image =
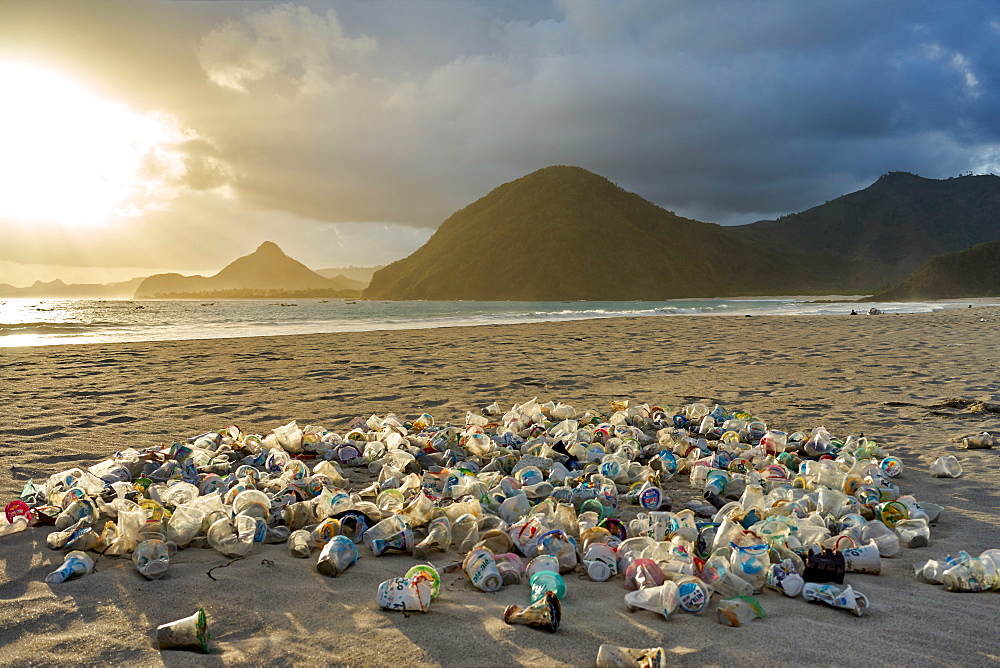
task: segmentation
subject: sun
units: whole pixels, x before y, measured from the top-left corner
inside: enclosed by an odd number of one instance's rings
[[[107,224],[117,217],[133,216],[149,208],[162,208],[171,197],[170,189],[184,170],[182,154],[174,148],[192,136],[166,115],[136,113],[122,103],[100,97],[58,72],[31,63],[0,60],[0,184],[0,219],[28,222],[56,223],[71,227]]]

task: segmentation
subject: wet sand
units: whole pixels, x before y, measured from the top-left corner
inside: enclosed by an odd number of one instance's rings
[[[837,436],[865,433],[903,460],[902,490],[946,507],[928,545],[883,561],[882,575],[849,575],[846,581],[868,596],[872,608],[864,618],[767,591],[759,597],[768,617],[736,630],[717,624],[713,604],[701,618],[679,614],[668,621],[650,612],[627,612],[622,577],[600,584],[571,574],[560,630],[554,634],[502,623],[503,607],[528,600],[526,584],[488,595],[473,588],[460,571],[443,575],[442,592],[427,614],[390,613],[378,609],[373,598],[379,581],[403,574],[416,560],[404,555],[375,558],[362,546],[362,560],[339,578],[324,578],[306,560],[292,559],[285,546],[256,546],[248,557],[234,562],[212,550],[179,551],[164,579],[146,582],[127,559],[100,558],[95,574],[56,586],[43,581],[63,557],[45,546],[46,528],[0,538],[0,665],[319,665],[593,665],[600,643],[639,647],[663,646],[680,665],[981,665],[1000,663],[995,627],[997,593],[957,594],[914,580],[912,565],[964,549],[974,554],[1000,545],[1000,450],[962,451],[955,440],[968,432],[1000,430],[1000,414],[972,410],[957,401],[999,403],[1000,308],[976,308],[917,315],[839,316],[671,317],[284,337],[5,349],[0,354],[0,502],[13,500],[29,477],[38,482],[66,468],[96,464],[122,448],[162,445],[235,423],[246,432],[264,433],[293,419],[342,432],[353,417],[392,412],[410,419],[427,410],[440,422],[464,423],[465,413],[497,401],[504,407],[536,397],[609,413],[612,399],[674,407],[700,400],[742,409],[787,432],[824,426]],[[207,610],[215,648],[210,656],[152,648],[155,626],[190,614],[200,606]],[[956,454],[966,473],[959,479],[934,479],[927,472],[933,459]],[[696,493],[679,479],[668,490],[677,507]],[[432,559],[439,566],[459,558],[451,553]],[[366,474],[351,473],[359,486]]]

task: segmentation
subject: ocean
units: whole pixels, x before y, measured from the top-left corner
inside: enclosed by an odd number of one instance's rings
[[[984,300],[968,300],[896,303],[820,302],[813,296],[738,299],[693,299],[664,301],[486,302],[462,301],[372,301],[331,299],[164,301],[37,299],[0,299],[0,347],[179,340],[427,328],[472,325],[491,325],[620,317],[725,316],[761,315],[844,315],[854,309],[863,314],[874,306],[886,314],[929,312],[985,304]]]

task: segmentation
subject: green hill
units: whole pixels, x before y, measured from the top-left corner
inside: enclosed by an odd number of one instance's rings
[[[793,269],[777,255],[740,240],[720,226],[682,218],[580,167],[550,166],[503,185],[449,217],[419,250],[375,273],[363,296],[368,299],[493,300],[622,300],[728,296],[783,293],[792,285],[803,291],[819,284],[804,271]]]
[[[1000,296],[1000,241],[977,245],[965,250],[935,256],[929,259],[900,285],[873,298],[880,300],[917,300]]]
[[[929,258],[940,253],[961,250],[983,242],[1000,240],[1000,176],[968,176],[943,180],[933,180],[902,172],[885,174],[868,188],[843,196],[819,206],[774,220],[727,228],[734,234],[748,241],[773,250],[812,270],[826,280],[830,290],[874,291],[898,283]]]

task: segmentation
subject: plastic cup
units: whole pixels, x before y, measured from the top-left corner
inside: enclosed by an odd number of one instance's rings
[[[845,559],[846,570],[850,572],[861,573],[876,574],[880,573],[881,567],[881,559],[878,546],[876,542],[873,540],[867,544],[841,550],[841,554],[843,554]]]
[[[420,576],[413,578],[393,578],[383,582],[379,585],[376,595],[376,599],[379,606],[385,609],[399,611],[414,611],[427,612],[432,598],[433,583],[429,578]]]
[[[476,548],[467,554],[463,563],[463,568],[473,585],[486,592],[496,592],[503,586],[503,581],[500,575],[492,552],[487,548]]]
[[[717,609],[718,620],[720,624],[733,627],[740,627],[757,618],[763,618],[765,614],[758,601],[752,597],[740,595],[719,602]]]
[[[204,511],[190,506],[179,506],[175,510],[167,523],[166,537],[180,546],[186,545],[200,532],[205,516]]]
[[[207,629],[207,621],[204,609],[200,609],[195,613],[188,617],[164,624],[157,627],[156,634],[157,648],[161,650],[166,649],[188,649],[195,650],[205,653],[209,652],[210,635]]]
[[[169,551],[163,534],[144,534],[144,539],[138,545],[133,553],[133,561],[138,571],[148,579],[157,579],[163,576],[169,568]]]
[[[552,571],[541,571],[536,573],[529,578],[529,584],[531,588],[531,602],[533,603],[544,597],[546,591],[550,591],[556,594],[559,599],[563,599],[566,594],[566,587],[565,582],[561,576],[557,573]]]
[[[89,555],[81,551],[71,551],[66,556],[61,566],[51,573],[46,576],[45,581],[50,584],[55,583],[61,583],[67,580],[82,577],[92,572],[94,567],[94,561]]]
[[[648,587],[625,593],[625,601],[629,610],[646,609],[663,615],[666,620],[679,608],[680,599],[677,582],[671,581],[665,581],[662,585],[655,587]]]
[[[583,564],[587,571],[588,575],[592,580],[602,582],[607,580],[617,573],[617,555],[614,549],[608,545],[603,543],[594,543],[590,545],[583,558]]]
[[[929,525],[926,519],[917,519],[901,520],[895,526],[895,531],[899,536],[901,542],[910,548],[918,548],[928,545],[930,538],[930,530]]]
[[[679,602],[678,606],[681,610],[690,614],[700,614],[707,608],[713,589],[696,578],[686,578],[677,583]]]
[[[952,456],[945,456],[937,458],[931,466],[930,470],[933,477],[944,478],[956,478],[962,475],[962,468],[956,457]]]
[[[626,584],[631,589],[640,589],[646,587],[655,587],[661,585],[664,581],[664,576],[662,571],[657,564],[652,559],[640,558],[635,560],[631,563],[626,571]]]
[[[656,541],[660,541],[664,540],[671,530],[671,513],[666,511],[653,511],[649,513],[652,532],[652,538]]]
[[[317,571],[325,576],[332,577],[339,575],[358,560],[358,551],[356,546],[347,536],[339,535],[333,537],[322,549],[317,561]]]

